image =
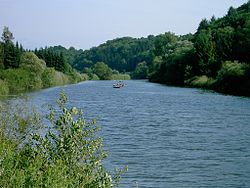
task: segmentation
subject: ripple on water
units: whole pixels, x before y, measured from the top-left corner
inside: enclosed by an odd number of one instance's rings
[[[70,104],[83,108],[87,118],[98,118],[98,123],[102,125],[101,135],[104,139],[105,147],[109,152],[109,158],[105,163],[108,168],[129,165],[129,170],[124,176],[121,183],[121,187],[159,188],[174,187],[216,187],[221,188],[250,187],[250,99],[248,98],[222,95],[214,92],[208,92],[197,89],[171,87],[140,81],[126,81],[126,87],[118,90],[112,88],[113,81],[91,81],[64,87],[65,92],[69,95]],[[61,89],[58,87],[30,94],[32,99],[37,105],[46,102],[52,104]]]

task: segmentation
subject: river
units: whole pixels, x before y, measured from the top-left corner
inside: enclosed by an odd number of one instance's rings
[[[69,86],[51,88],[28,94],[31,101],[39,108],[45,104],[54,104],[62,88],[69,98],[70,105],[76,106],[83,109],[86,118],[96,118],[102,129],[100,133],[104,140],[105,149],[109,151],[109,156],[105,164],[107,168],[128,166],[128,171],[123,176],[120,187],[159,188],[176,187],[180,188],[213,187],[223,188],[250,187],[250,98],[230,96],[197,89],[172,87],[141,81],[125,81],[126,86],[120,89],[111,88],[114,81],[89,81]]]

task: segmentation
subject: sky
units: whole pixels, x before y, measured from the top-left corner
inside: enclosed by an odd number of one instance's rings
[[[19,41],[25,48],[31,49],[49,46],[61,45],[67,48],[72,46],[78,49],[88,49],[115,38],[127,36],[138,38],[161,34],[170,31],[180,35],[195,32],[201,20],[204,18],[210,19],[213,15],[217,18],[224,16],[227,12],[230,6],[237,7],[248,1],[246,0],[0,0],[0,30],[3,30],[4,26],[8,26],[11,32],[14,34],[15,40]]]

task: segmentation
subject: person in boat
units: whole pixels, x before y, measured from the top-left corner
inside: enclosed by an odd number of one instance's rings
[[[118,83],[113,84],[113,87],[116,88],[120,88],[124,86],[124,83],[121,81],[116,82]]]

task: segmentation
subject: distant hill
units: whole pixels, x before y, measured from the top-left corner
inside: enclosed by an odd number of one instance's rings
[[[134,70],[139,63],[144,61],[150,63],[153,57],[152,50],[154,46],[155,36],[149,36],[146,38],[142,38],[138,39],[129,37],[119,38],[112,40],[110,40],[105,43],[93,48],[84,51],[80,50],[76,50],[73,48],[68,49],[68,50],[63,47],[59,46],[51,47],[53,50],[63,52],[65,56],[67,61],[75,68],[79,71],[83,71],[84,68],[88,67],[88,68],[92,66],[98,62],[103,62],[113,69],[117,70],[121,72],[129,72]]]

